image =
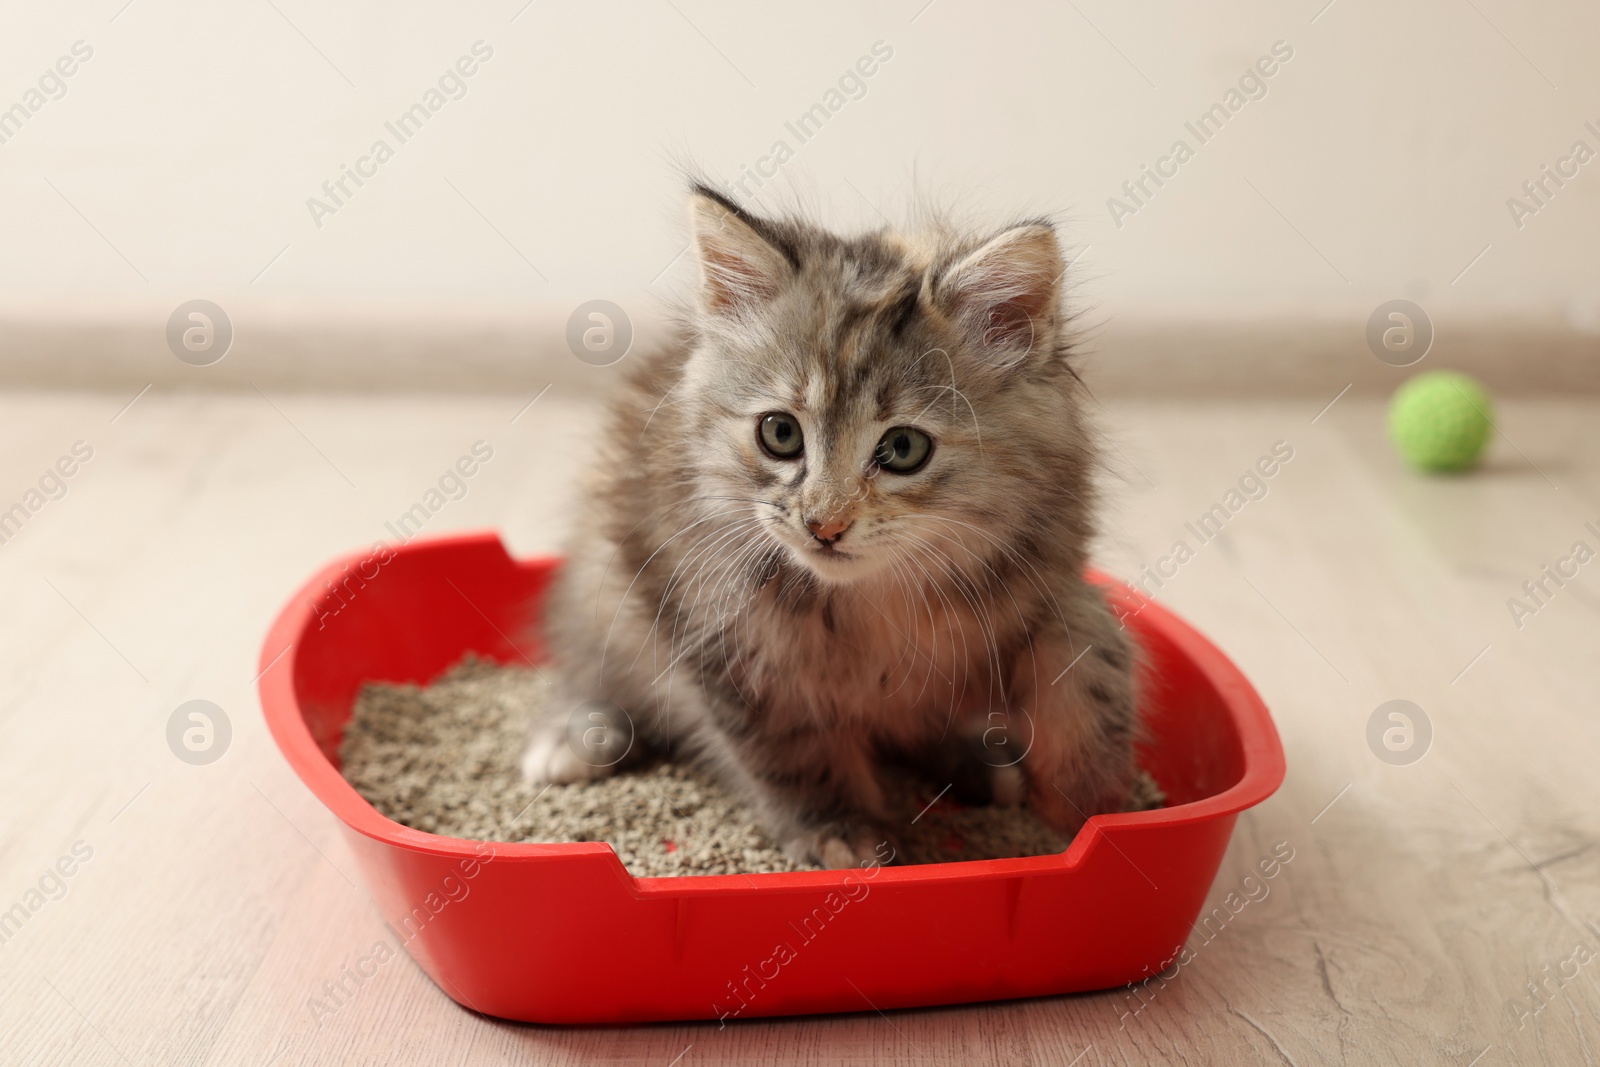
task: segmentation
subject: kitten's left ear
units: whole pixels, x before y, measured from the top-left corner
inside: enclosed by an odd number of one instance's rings
[[[967,331],[992,359],[1004,365],[1015,365],[1037,348],[1055,319],[1058,285],[1064,266],[1053,229],[1043,223],[1029,223],[1003,232],[946,270],[937,280],[932,301]]]

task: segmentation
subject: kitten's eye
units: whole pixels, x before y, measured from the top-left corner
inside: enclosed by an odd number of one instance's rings
[[[910,473],[921,467],[931,455],[933,443],[927,434],[912,427],[895,427],[887,431],[880,440],[875,451],[875,460],[880,467],[896,473]]]
[[[803,450],[803,436],[799,423],[793,416],[783,413],[770,413],[761,417],[757,429],[758,441],[766,452],[775,458],[790,459],[798,457]]]

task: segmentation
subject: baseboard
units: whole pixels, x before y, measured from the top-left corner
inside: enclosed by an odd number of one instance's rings
[[[564,311],[430,305],[326,307],[234,299],[227,304],[236,336],[224,359],[208,366],[192,366],[173,356],[164,337],[172,303],[85,307],[30,305],[0,306],[0,385],[10,388],[136,390],[148,385],[187,389],[358,392],[524,392],[552,384],[589,391],[603,391],[640,352],[670,340],[671,326],[659,315],[638,318],[631,354],[612,366],[590,366],[568,350]],[[1409,369],[1386,365],[1366,348],[1363,320],[1307,317],[1243,321],[1104,315],[1100,324],[1085,327],[1079,358],[1079,371],[1097,395],[1224,399],[1279,396],[1331,396],[1348,386],[1356,393],[1383,394],[1417,370],[1446,367],[1474,374],[1499,395],[1600,393],[1600,336],[1558,320],[1495,318],[1440,323],[1428,356]]]
[[[1366,344],[1364,319],[1304,317],[1247,321],[1111,319],[1102,327],[1088,331],[1084,347],[1085,376],[1094,388],[1111,395],[1131,394],[1175,397],[1330,396],[1349,385],[1354,393],[1385,395],[1411,375],[1427,369],[1451,369],[1474,375],[1498,395],[1557,395],[1600,392],[1600,334],[1580,330],[1560,319],[1499,317],[1435,322],[1436,334],[1427,355],[1411,366],[1397,367],[1379,360]]]

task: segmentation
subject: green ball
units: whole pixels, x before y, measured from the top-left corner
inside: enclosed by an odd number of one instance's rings
[[[1474,465],[1482,454],[1493,429],[1493,409],[1487,392],[1479,382],[1467,375],[1448,371],[1431,371],[1412,378],[1397,390],[1389,406],[1388,429],[1395,446],[1405,459],[1420,470],[1439,472],[1464,470]]]

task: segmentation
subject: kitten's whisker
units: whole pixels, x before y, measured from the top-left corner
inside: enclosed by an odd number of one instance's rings
[[[1030,633],[1029,641],[1031,645],[1031,629],[1029,625],[1029,621],[1022,611],[1021,607],[1017,602],[1015,592],[1011,586],[987,560],[974,556],[994,577],[999,585],[1006,590],[1008,598],[1023,627],[1024,631]],[[1070,642],[1071,638],[1071,627],[1059,611],[1059,606],[1054,600],[1053,594],[1039,589],[1037,584],[1035,584],[1036,591],[1044,592],[1047,598],[1057,606],[1057,616]],[[952,543],[961,545],[971,555],[970,551],[960,540],[935,531],[935,535]],[[950,520],[955,522],[959,524],[959,520]],[[1038,667],[1035,662],[1035,673]],[[1035,682],[1039,681],[1035,677]]]
[[[1065,625],[1066,621],[1054,592],[1046,581],[1035,563],[1025,557],[1012,546],[1001,541],[993,535],[970,523],[946,515],[926,514],[915,514],[897,517],[901,519],[914,520],[918,519],[946,523],[969,530],[992,545],[1011,562],[1028,572],[1029,580],[1036,592],[1048,600],[1058,620]],[[949,538],[952,543],[959,544],[976,560],[989,567],[991,573],[995,573],[990,565],[958,539]]]
[[[650,414],[646,419],[639,435],[638,442],[642,442],[645,433],[654,417],[672,394],[676,390],[688,380],[685,378],[681,378],[669,387],[662,395],[660,399],[651,410]]]
[[[990,613],[994,606],[993,599],[984,595],[958,567],[953,557],[937,546],[913,535],[907,534],[924,546],[926,550],[952,578],[953,583],[972,608],[984,630],[989,648],[989,658],[992,668],[997,672],[1004,670],[999,658],[999,643],[998,630]],[[990,570],[1007,593],[1022,630],[1026,634],[1028,621],[1004,580],[991,566]]]
[[[738,500],[742,498],[705,495],[693,495],[653,509],[637,521],[623,537],[618,540],[603,569],[600,579],[596,586],[595,609],[598,614],[599,598],[604,588],[605,580],[612,564],[622,548],[646,522],[667,512],[704,500]]]
[[[646,639],[658,629],[661,611],[670,599],[678,584],[680,575],[687,568],[693,566],[720,540],[732,535],[745,520],[735,519],[731,524],[716,527],[709,531],[703,531],[689,551],[683,555],[668,576],[662,592],[656,616],[647,632]],[[634,662],[643,654],[643,641]]]
[[[856,599],[861,603],[871,608],[881,618],[903,639],[905,639],[905,635],[883,611],[872,601],[870,597],[860,596]],[[941,678],[950,681],[930,658],[929,660],[930,666],[939,673]],[[920,653],[920,648],[913,640],[911,644],[914,649]]]
[[[927,658],[931,669],[934,665],[938,651],[938,629],[930,602],[928,601],[925,583],[912,581],[911,586],[920,598],[929,621],[930,638],[934,643],[933,655]],[[932,670],[925,673],[922,689],[916,694],[919,702],[931,682]],[[954,679],[949,679],[953,693],[955,687]],[[907,597],[907,607],[912,607]],[[934,595],[939,596],[936,589]]]
[[[673,569],[663,589],[660,599],[662,609],[676,591],[680,575],[686,567],[700,562],[702,558],[713,554],[722,544],[758,522],[753,516],[737,519],[704,535],[696,544],[693,550],[683,557]],[[658,611],[656,622],[661,618]]]
[[[748,605],[756,590],[752,589],[747,595],[745,601],[733,612],[731,625],[719,625],[717,637],[724,667],[737,692],[749,708],[755,706],[740,684],[740,673],[735,667],[735,663],[742,655],[738,628],[744,607]],[[769,553],[768,547],[758,539],[753,539],[730,564],[730,571],[723,583],[723,595],[733,586],[734,578],[743,573],[740,569],[752,558],[760,565]],[[730,636],[734,647],[734,654],[730,657],[729,650]]]
[[[725,616],[722,605],[737,568],[763,547],[759,539],[753,539],[745,544],[726,547],[719,543],[707,552],[707,558],[697,571],[695,598],[686,606],[680,597],[677,615],[674,621],[673,636],[674,642],[679,632],[678,619],[687,614],[682,631],[687,642],[689,628],[697,623],[697,610],[708,583],[697,582],[699,574],[714,567],[713,575],[716,591],[713,597],[713,610],[717,612],[719,619]],[[761,525],[760,516],[738,521],[718,542],[723,542],[751,527]],[[718,626],[719,633],[725,633],[725,628]],[[707,627],[701,621],[700,627],[703,631]],[[741,611],[745,605],[741,605],[735,612]]]
[[[716,513],[697,520],[684,527],[666,539],[643,561],[621,596],[608,629],[602,647],[599,668],[600,676],[604,677],[605,658],[609,650],[610,640],[623,608],[628,602],[634,587],[650,563],[680,537],[695,527],[718,518]]]
[[[930,572],[924,563],[914,555],[908,554],[907,558],[923,575],[926,581],[926,585],[932,589],[935,595],[947,609],[950,615],[959,620],[960,613],[956,611],[953,603],[946,597],[934,575]],[[986,658],[992,661],[998,661],[997,652],[992,655],[987,654],[988,648],[993,646],[993,639],[988,634],[989,629],[978,606],[969,602],[969,606],[974,608],[974,615],[988,638],[986,642]],[[964,629],[963,627],[963,644],[965,644]],[[930,609],[930,626],[932,624]]]
[[[658,634],[661,616],[677,585],[679,572],[691,564],[697,565],[691,581],[697,582],[724,544],[759,522],[752,516],[735,521],[715,534],[703,537],[694,550],[675,567],[663,592],[650,630],[650,634]],[[679,620],[683,619],[685,604],[682,597],[678,597],[678,606],[668,644],[669,652],[676,646],[679,632]],[[704,586],[697,584],[695,598],[689,606],[688,620],[684,622],[684,634],[687,641],[687,628],[694,623],[694,611]],[[639,655],[644,651],[642,642]]]
[[[989,670],[991,699],[993,697],[996,679],[1004,676],[1004,666],[1001,662],[998,633],[991,616],[992,604],[959,568],[951,557],[936,546],[914,534],[906,533],[906,537],[920,546],[950,578],[951,582],[967,603],[985,638],[985,657]],[[939,584],[924,567],[924,572],[938,592]],[[1017,612],[1025,634],[1026,620],[1017,607]]]
[[[891,557],[889,562],[903,603],[909,614],[913,613],[910,595],[911,581],[899,568],[898,562]],[[906,664],[908,659],[914,664],[917,650],[916,640],[911,640],[903,643],[900,656],[890,669],[898,675],[902,664]],[[884,699],[897,695],[911,679],[911,667],[908,665],[899,682],[893,690],[883,695]],[[924,672],[926,677],[932,672]]]
[[[907,549],[903,550],[907,561],[920,570],[947,611],[947,617],[953,620],[960,640],[961,652],[958,662],[971,663],[971,653],[961,612],[957,611],[954,604],[944,593],[940,585],[922,562]],[[981,609],[968,598],[968,604],[973,610],[973,615],[985,637],[986,655],[988,659],[988,646],[994,643],[988,623]],[[953,699],[949,715],[946,720],[945,735],[956,714],[956,704]],[[994,684],[994,671],[989,671],[991,690]],[[962,694],[966,690],[965,675],[963,679]],[[952,651],[955,652],[955,642],[951,641]]]
[[[650,686],[654,687],[693,649],[693,646],[686,644],[682,650],[668,662],[667,666],[660,671],[650,682]]]

